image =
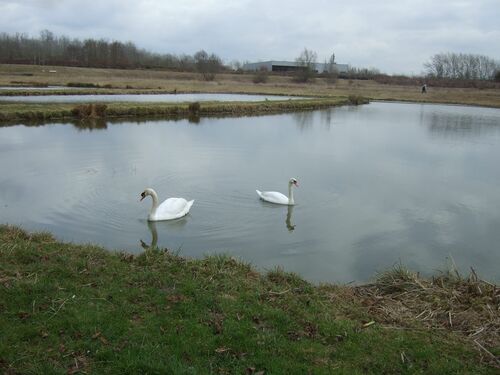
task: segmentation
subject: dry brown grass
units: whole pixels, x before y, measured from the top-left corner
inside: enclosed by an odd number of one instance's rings
[[[387,324],[389,328],[400,327],[412,329],[422,325],[427,329],[440,330],[449,330],[459,334],[477,348],[481,355],[483,360],[494,366],[500,366],[498,355],[500,347],[500,287],[480,279],[472,268],[469,276],[464,278],[455,271],[447,272],[429,279],[421,278],[418,274],[399,266],[392,270],[382,273],[373,284],[360,286],[355,288],[355,293],[361,300],[363,305],[367,306],[377,321]]]
[[[34,82],[42,82],[49,85],[66,85],[71,82],[89,83],[101,87],[111,87],[117,90],[131,90],[149,92],[178,92],[251,93],[297,95],[318,96],[362,96],[374,100],[404,101],[438,103],[476,105],[500,108],[500,89],[455,88],[429,87],[427,94],[421,94],[419,85],[411,86],[405,85],[383,84],[368,80],[354,80],[340,79],[334,84],[329,84],[326,79],[318,78],[313,82],[305,84],[292,82],[292,77],[279,75],[269,75],[267,82],[257,84],[253,83],[254,74],[238,74],[234,73],[218,74],[215,81],[208,82],[201,80],[198,74],[194,73],[167,71],[100,69],[65,67],[48,67],[17,65],[0,65],[0,86],[11,85],[15,82],[30,84]],[[96,89],[107,93],[111,91],[104,89]],[[49,70],[56,70],[58,73],[49,73]]]
[[[74,107],[71,112],[75,117],[84,119],[85,118],[95,118],[104,117],[107,105],[100,103],[91,103],[89,104],[81,104]]]

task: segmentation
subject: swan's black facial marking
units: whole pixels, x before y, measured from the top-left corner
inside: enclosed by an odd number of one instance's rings
[[[146,197],[146,193],[144,192],[141,193],[141,197],[140,201],[141,201]]]

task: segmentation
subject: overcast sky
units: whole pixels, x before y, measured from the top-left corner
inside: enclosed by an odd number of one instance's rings
[[[160,53],[191,54],[201,49],[216,53],[226,62],[232,61],[294,60],[305,47],[317,53],[319,62],[324,62],[334,51],[337,63],[347,63],[355,67],[373,67],[387,73],[420,74],[423,70],[423,64],[434,54],[441,52],[459,52],[481,54],[500,60],[500,0],[305,0],[103,0],[0,0],[0,32],[23,32],[36,37],[42,29],[48,29],[56,34],[82,39],[90,37],[133,42],[139,47]]]

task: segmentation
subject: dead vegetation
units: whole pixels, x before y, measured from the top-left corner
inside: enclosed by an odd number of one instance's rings
[[[83,104],[75,106],[71,111],[74,117],[83,119],[90,118],[100,118],[105,116],[106,114],[107,105],[100,103],[93,103],[89,104]]]
[[[306,84],[293,82],[293,77],[277,74],[269,74],[267,82],[253,83],[254,74],[222,73],[217,75],[216,81],[202,81],[194,72],[185,72],[157,70],[96,69],[92,68],[57,67],[57,74],[48,73],[49,66],[43,71],[37,66],[1,64],[0,69],[0,86],[11,86],[15,80],[17,85],[33,85],[37,83],[53,86],[65,86],[69,83],[92,83],[97,87],[82,87],[69,89],[51,90],[51,95],[86,94],[100,94],[191,93],[196,92],[229,93],[274,94],[321,97],[347,97],[351,95],[359,95],[371,100],[382,100],[475,105],[500,108],[500,91],[497,86],[485,87],[475,85],[467,88],[451,86],[455,81],[445,85],[441,82],[426,80],[428,91],[426,95],[421,95],[421,86],[424,82],[418,79],[412,79],[393,77],[389,80],[369,79],[339,79],[333,83],[326,77]],[[45,90],[2,90],[2,95],[47,95]]]
[[[469,277],[462,277],[455,269],[428,279],[423,278],[399,265],[392,270],[382,273],[372,284],[355,287],[355,293],[377,321],[387,324],[387,328],[399,328],[416,329],[422,325],[427,329],[436,330],[448,330],[457,333],[476,348],[480,352],[481,360],[493,366],[500,367],[498,352],[500,348],[500,287],[479,278],[472,267]]]

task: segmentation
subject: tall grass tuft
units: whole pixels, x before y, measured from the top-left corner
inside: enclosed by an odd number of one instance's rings
[[[267,69],[263,69],[256,71],[252,79],[253,83],[257,84],[260,83],[265,83],[267,82],[269,77]]]
[[[354,105],[367,104],[368,102],[368,100],[362,96],[358,95],[349,95],[348,99],[349,103],[349,104]]]
[[[75,107],[70,111],[74,116],[80,118],[91,118],[104,117],[106,114],[107,105],[100,103],[92,103],[90,104],[82,104]]]
[[[199,115],[201,107],[199,102],[194,102],[189,104],[188,109],[190,115]]]

